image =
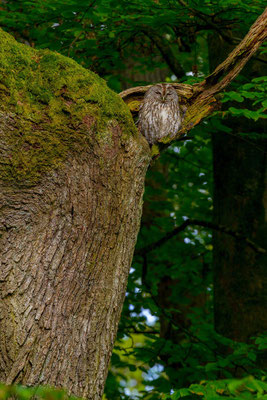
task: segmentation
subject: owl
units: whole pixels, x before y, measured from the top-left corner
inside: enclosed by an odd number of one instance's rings
[[[145,137],[150,145],[152,145],[164,137],[170,135],[171,138],[177,133],[181,126],[182,120],[178,96],[176,90],[169,84],[156,84],[149,89],[144,96],[144,100],[139,112],[138,128]]]

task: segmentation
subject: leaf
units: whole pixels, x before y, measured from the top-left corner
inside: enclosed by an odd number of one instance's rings
[[[188,389],[185,388],[181,389],[177,391],[177,395],[176,399],[179,399],[180,397],[184,397],[188,395],[190,395],[191,391]],[[178,396],[179,394],[179,398]]]
[[[238,109],[234,107],[230,107],[228,110],[234,115],[240,116],[238,115],[244,115],[244,110],[242,109]]]

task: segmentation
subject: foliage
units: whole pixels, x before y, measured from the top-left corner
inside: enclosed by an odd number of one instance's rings
[[[261,77],[252,79],[250,83],[246,83],[240,86],[234,91],[229,91],[224,94],[222,102],[233,102],[241,103],[245,101],[250,105],[249,109],[247,108],[243,108],[229,107],[227,112],[235,116],[243,116],[250,119],[256,121],[261,118],[267,118],[266,112],[267,106],[266,94],[267,88],[267,77]]]
[[[221,34],[231,26],[234,30],[234,35],[241,37],[246,33],[246,29],[253,23],[264,7],[264,1],[242,0],[234,1],[218,0],[208,0],[202,1],[188,0],[186,8],[181,1],[171,0],[162,0],[158,1],[150,0],[135,0],[130,2],[126,0],[78,0],[59,0],[55,2],[51,0],[19,0],[7,0],[1,4],[0,22],[2,27],[14,33],[16,38],[39,48],[47,48],[58,51],[62,54],[72,57],[84,66],[96,72],[108,81],[109,86],[118,91],[127,84],[142,83],[152,70],[168,66],[169,70],[174,75],[179,73],[177,64],[181,64],[185,72],[195,71],[202,75],[208,73],[208,68],[203,51],[206,45],[207,33],[213,30]],[[246,24],[238,27],[238,21],[244,20]]]
[[[266,335],[262,332],[247,343],[232,341],[215,332],[213,317],[212,234],[210,229],[198,226],[188,226],[186,230],[148,252],[141,251],[166,235],[188,218],[211,221],[213,183],[211,137],[218,132],[237,136],[254,146],[265,137],[259,124],[266,116],[266,79],[255,74],[250,79],[241,75],[222,98],[223,108],[191,131],[186,141],[175,143],[156,160],[148,172],[142,223],[130,277],[116,344],[114,350],[104,398],[109,400],[142,398],[151,400],[162,399],[262,399],[266,398],[266,384],[263,379],[265,365]],[[156,80],[176,81],[183,69],[182,80],[192,84],[209,73],[210,35],[235,46],[265,7],[263,0],[181,0],[136,0],[129,2],[125,0],[60,0],[56,2],[51,0],[19,1],[6,0],[1,6],[0,20],[3,27],[14,34],[17,39],[39,49],[48,48],[69,56],[106,79],[112,89],[119,91],[127,86],[152,83]],[[249,128],[247,132],[235,132],[228,120],[232,118],[247,118]],[[263,46],[258,56],[263,58],[267,48]]]
[[[73,396],[68,396],[66,391],[44,386],[32,387],[28,387],[20,385],[6,385],[0,383],[0,400],[7,400],[11,398],[13,399],[24,400],[36,399],[37,400],[78,400],[78,398]]]
[[[199,384],[194,384],[187,388],[183,388],[176,391],[171,395],[163,395],[161,400],[177,400],[181,398],[191,400],[195,399],[204,400],[228,399],[245,400],[263,400],[267,398],[267,385],[264,379],[258,380],[251,376],[243,379],[233,379],[213,381],[203,381]],[[0,400],[7,400],[12,397],[13,399],[22,400],[29,400],[33,399],[40,400],[80,400],[76,397],[67,395],[66,391],[43,386],[29,388],[21,385],[10,385],[0,384]]]
[[[156,242],[160,237],[182,223],[185,218],[199,218],[207,221],[211,219],[212,205],[212,185],[210,135],[215,122],[211,119],[205,126],[205,133],[201,127],[195,128],[194,141],[186,141],[182,147],[173,146],[161,156],[161,163],[152,167],[148,174],[143,221],[139,237],[137,249],[131,271],[117,343],[115,347],[116,362],[112,360],[112,366],[107,383],[108,390],[113,393],[106,398],[112,399],[119,389],[121,399],[135,399],[134,392],[125,382],[135,380],[135,387],[140,388],[138,395],[145,399],[158,399],[164,393],[170,393],[178,387],[183,388],[199,382],[224,378],[233,378],[252,374],[259,379],[264,373],[259,361],[264,355],[264,336],[249,344],[235,342],[216,333],[213,326],[212,305],[212,278],[211,263],[212,249],[211,232],[205,228],[191,227],[142,257],[137,252],[148,244]],[[143,372],[142,380],[131,372],[136,367]],[[165,292],[160,293],[164,280],[167,286]],[[127,388],[116,386],[123,379]],[[163,296],[169,296],[169,301],[164,301]],[[127,342],[127,351],[123,348]]]
[[[163,398],[167,400],[169,399],[176,400],[181,398],[188,399],[203,399],[207,400],[226,399],[232,399],[247,400],[260,399],[262,400],[267,398],[267,384],[262,380],[257,380],[251,376],[246,378],[242,379],[214,381],[206,382],[202,382],[198,385],[192,385],[187,389],[181,389],[174,393],[173,395],[164,397]]]

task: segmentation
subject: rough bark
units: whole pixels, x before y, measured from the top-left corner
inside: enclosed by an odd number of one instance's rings
[[[252,122],[246,118],[234,118],[229,117],[222,122],[232,129],[231,135],[216,130],[212,136],[213,154],[214,186],[213,197],[214,201],[213,218],[215,224],[223,224],[236,231],[241,231],[250,240],[256,241],[261,248],[267,248],[267,233],[266,212],[267,206],[266,187],[267,161],[266,157],[267,143],[266,138],[259,136],[264,133],[265,123],[260,121]],[[267,297],[266,267],[267,263],[267,253],[259,252],[244,240],[233,240],[227,235],[218,231],[213,233],[214,305],[214,311],[215,327],[218,332],[237,341],[248,341],[251,337],[263,332],[267,329],[266,307]],[[210,39],[210,61],[211,69],[215,67],[229,51],[229,45],[216,36]],[[254,77],[264,74],[264,64],[254,60],[246,66],[243,72],[243,76]],[[242,137],[242,132],[251,133],[249,138]],[[253,138],[254,131],[258,133],[257,138]],[[215,71],[220,71],[217,67]]]
[[[10,36],[1,31],[1,49],[0,53],[1,83],[0,144],[1,152],[0,175],[0,288],[1,292],[0,319],[0,381],[30,385],[47,384],[66,388],[70,393],[90,399],[101,399],[126,287],[127,279],[140,222],[145,173],[150,159],[148,144],[136,130],[129,111],[119,96],[109,90],[101,79],[66,58],[48,51],[37,51],[16,43]]]

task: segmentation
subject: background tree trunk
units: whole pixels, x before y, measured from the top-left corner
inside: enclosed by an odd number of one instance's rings
[[[17,43],[7,34],[1,31],[1,87],[0,141],[1,153],[0,176],[0,249],[1,253],[0,270],[1,299],[0,312],[0,381],[33,385],[44,384],[67,388],[70,393],[90,399],[101,399],[110,356],[115,338],[125,292],[127,279],[140,222],[145,173],[150,159],[148,146],[144,138],[137,132],[127,107],[117,95],[107,88],[102,80],[65,57],[46,51],[39,52]]]
[[[264,122],[248,120],[247,118],[235,118],[227,117],[222,123],[232,128],[232,132],[228,134],[224,132],[216,131],[213,135],[214,199],[214,223],[226,226],[233,230],[243,232],[246,237],[258,243],[262,248],[266,248],[267,240],[266,210],[267,206],[266,189],[266,140],[263,135],[265,126]],[[224,233],[213,232],[214,296],[214,313],[216,330],[223,335],[238,341],[247,341],[249,337],[265,331],[267,327],[266,307],[266,269],[267,259],[266,254],[261,254],[252,249],[245,241],[236,241]],[[210,66],[211,72],[222,61],[232,48],[215,34],[210,40],[209,48],[210,54]],[[264,63],[256,60],[251,60],[242,72],[242,76],[255,77],[264,74]],[[248,139],[238,133],[251,133]],[[254,140],[253,136],[254,132],[258,134]]]

